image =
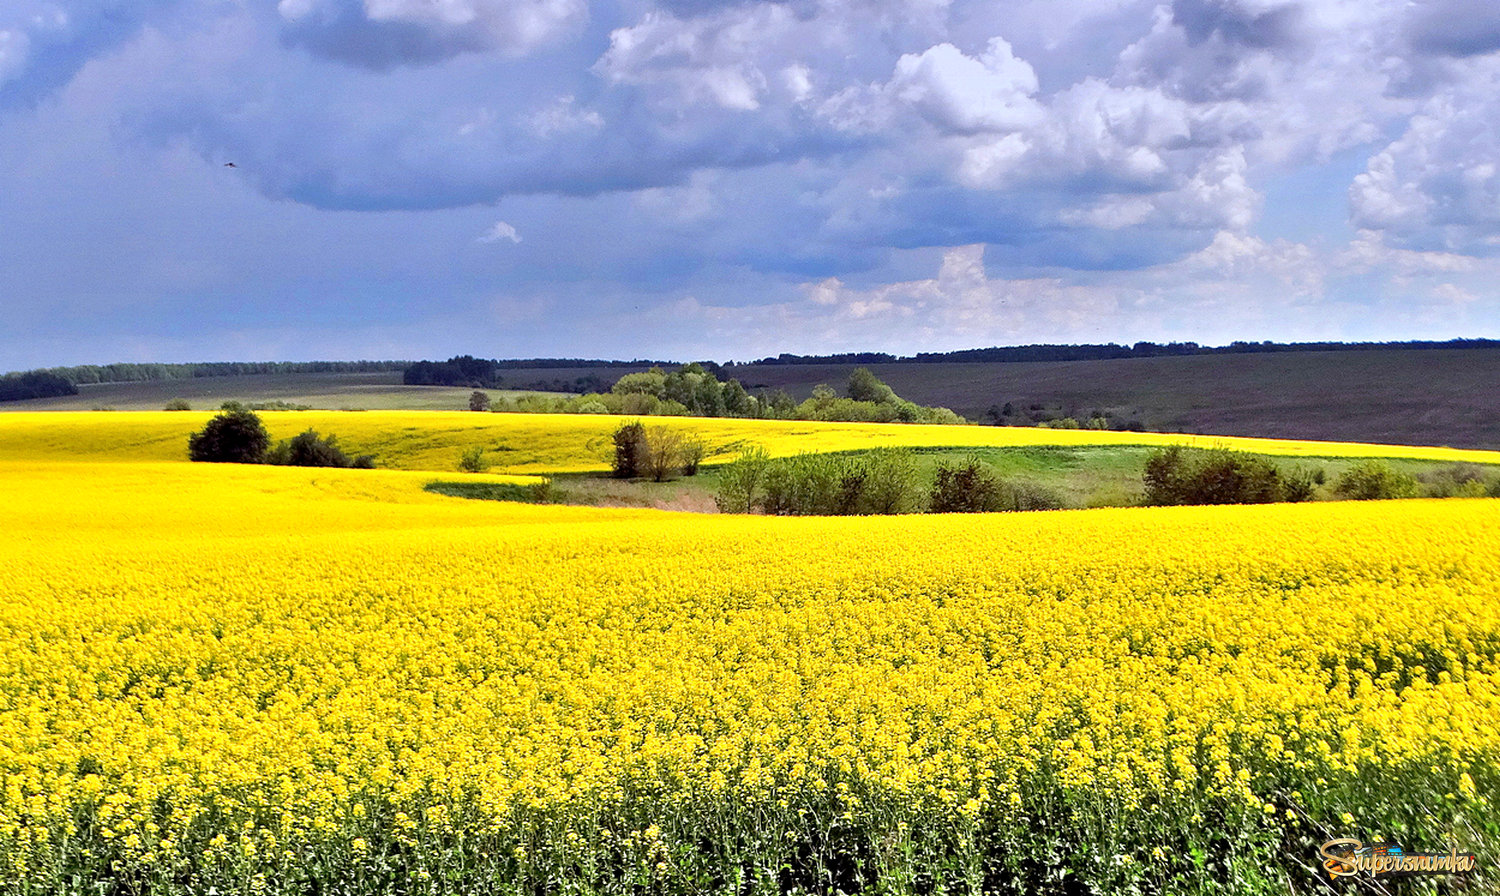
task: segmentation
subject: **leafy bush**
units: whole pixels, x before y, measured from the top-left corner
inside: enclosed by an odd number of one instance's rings
[[[896,398],[894,391],[886,384],[880,380],[866,367],[858,367],[850,374],[845,393],[848,398],[860,402],[883,403],[895,402]]]
[[[184,399],[179,398],[168,401],[164,406],[163,411],[187,411],[191,410],[190,404]]]
[[[485,412],[490,410],[491,406],[491,401],[489,395],[485,392],[476,390],[471,393],[468,404],[469,410],[475,412]]]
[[[707,451],[707,444],[698,436],[688,436],[683,439],[681,448],[682,474],[689,477],[696,476],[703,459]]]
[[[188,444],[190,460],[204,462],[259,463],[263,461],[270,443],[270,438],[261,420],[253,411],[235,402],[225,402],[221,413],[208,422],[204,429],[191,435]]]
[[[632,421],[617,428],[613,435],[614,450],[613,463],[613,473],[616,478],[634,478],[643,474],[643,468],[647,453],[645,426],[639,421]]]
[[[460,472],[481,473],[489,469],[490,463],[485,457],[484,449],[480,446],[472,446],[462,452],[457,466]]]
[[[1415,497],[1419,492],[1419,485],[1416,479],[1410,475],[1393,470],[1386,461],[1378,459],[1369,459],[1345,471],[1339,478],[1334,488],[1337,493],[1346,498],[1356,500],[1377,500]]]
[[[741,471],[734,463],[721,474],[720,508],[726,509],[743,507],[773,515],[859,515],[909,513],[919,510],[923,497],[913,455],[906,449],[881,448],[853,455],[805,454],[767,461],[762,453],[754,458],[754,467]],[[754,484],[749,489],[744,486],[746,478]]]
[[[1424,494],[1429,497],[1485,497],[1494,489],[1500,486],[1500,477],[1492,475],[1491,471],[1480,465],[1469,463],[1454,463],[1426,472],[1418,476]]]
[[[1056,510],[1067,508],[1068,504],[1059,493],[1039,483],[1023,480],[1000,481],[997,511],[1027,511]]]
[[[1027,480],[1004,481],[999,479],[976,457],[969,457],[956,466],[939,464],[930,499],[930,511],[937,513],[962,512],[1000,512],[1062,509],[1067,504],[1058,493],[1038,483]]]
[[[336,437],[321,438],[314,430],[309,429],[290,440],[284,440],[266,454],[265,462],[270,464],[311,467],[352,468],[374,468],[373,457],[368,455],[350,458],[338,447]]]
[[[744,451],[732,462],[721,469],[719,476],[719,487],[714,500],[719,510],[726,513],[751,513],[758,505],[762,494],[763,480],[770,462],[765,450],[755,446]]]
[[[1283,497],[1285,501],[1294,503],[1312,500],[1318,487],[1326,477],[1321,467],[1314,470],[1298,467],[1288,474],[1284,474],[1283,481]]]
[[[528,486],[529,493],[534,502],[540,504],[554,503],[560,500],[562,494],[554,489],[552,477],[544,475],[536,482]]]
[[[1148,458],[1144,475],[1145,503],[1156,505],[1244,504],[1277,502],[1289,499],[1286,483],[1279,469],[1264,459],[1226,449],[1189,449],[1174,445],[1154,452]],[[1300,483],[1293,491],[1301,496],[1304,490]]]
[[[657,425],[647,429],[643,445],[644,451],[637,457],[637,474],[648,474],[655,482],[662,482],[674,473],[680,471],[684,464],[684,434],[666,426]]]
[[[985,512],[999,509],[1001,491],[999,482],[977,457],[968,457],[959,465],[938,464],[934,483],[930,493],[929,508],[933,513],[962,513]]]

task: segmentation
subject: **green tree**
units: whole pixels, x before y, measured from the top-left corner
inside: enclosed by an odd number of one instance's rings
[[[476,390],[472,392],[469,401],[469,411],[482,412],[489,411],[491,406],[491,401],[489,395],[485,392]]]
[[[921,496],[914,455],[906,448],[876,448],[864,454],[867,470],[860,513],[897,514],[915,512],[920,508]]]
[[[745,450],[732,462],[721,469],[719,475],[719,487],[714,501],[722,513],[750,513],[757,507],[762,496],[763,481],[770,461],[764,448],[752,447]]]
[[[647,454],[645,426],[638,420],[621,425],[613,434],[614,449],[613,472],[616,478],[634,478],[643,474],[643,464]]]
[[[665,375],[661,369],[656,366],[644,372],[626,374],[616,381],[611,390],[616,394],[626,395],[631,394],[647,394],[659,399],[664,398],[665,386]]]
[[[696,476],[703,459],[707,451],[707,445],[700,436],[687,436],[683,439],[681,448],[682,474],[689,477]]]
[[[888,403],[897,400],[894,391],[865,367],[858,367],[850,374],[846,389],[847,397],[856,401],[879,403]]]
[[[752,399],[737,379],[731,379],[722,385],[722,402],[728,415],[735,416],[745,416],[751,413],[752,407]]]
[[[237,403],[226,402],[221,413],[208,422],[204,429],[191,435],[188,445],[190,460],[206,462],[262,463],[270,443],[270,437],[259,417],[252,411]]]
[[[644,442],[644,452],[637,462],[637,472],[649,474],[654,481],[662,482],[674,473],[680,471],[684,465],[684,436],[681,432],[666,426],[653,426],[646,431]]]

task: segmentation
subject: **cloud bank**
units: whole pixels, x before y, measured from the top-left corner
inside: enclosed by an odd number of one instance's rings
[[[966,0],[736,2],[552,0],[21,0],[0,10],[0,294],[121,316],[136,308],[141,347],[212,355],[214,326],[271,333],[288,306],[301,315],[279,347],[351,313],[369,317],[367,333],[464,333],[452,320],[488,320],[515,348],[472,346],[492,353],[661,354],[621,325],[635,315],[661,315],[653,338],[714,357],[763,350],[926,349],[1003,341],[1157,338],[1388,338],[1490,335],[1500,307],[1488,284],[1500,243],[1500,140],[1488,124],[1500,110],[1500,12],[1473,0],[1409,4],[1395,0],[1026,0],[1003,7]],[[107,349],[111,342],[47,322],[57,341],[17,339],[18,357],[47,344]],[[610,322],[598,329],[547,327],[547,313],[576,321],[580,311]],[[185,332],[172,316],[189,306],[207,312],[201,337]],[[6,311],[21,328],[45,326],[19,306]],[[525,338],[507,325],[532,320]]]

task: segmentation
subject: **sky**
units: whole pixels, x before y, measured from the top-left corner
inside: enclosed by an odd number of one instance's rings
[[[1048,342],[1388,340],[1500,337],[1500,4],[1485,0],[1177,0],[1168,4],[1127,0],[795,0],[783,3],[676,0],[0,0],[0,369],[133,361],[578,357],[747,360],[782,352],[927,351]]]

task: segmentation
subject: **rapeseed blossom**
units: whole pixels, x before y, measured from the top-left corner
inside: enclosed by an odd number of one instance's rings
[[[851,889],[1045,892],[1062,869],[1102,892],[1200,892],[1203,855],[1233,872],[1242,892],[1278,892],[1327,837],[1398,831],[1416,846],[1494,853],[1493,803],[1500,774],[1500,567],[1500,503],[1483,499],[882,518],[764,518],[468,502],[421,493],[424,474],[145,462],[63,463],[0,454],[0,885],[12,891],[57,892],[103,880],[140,892],[299,892],[340,881],[360,892],[506,891],[675,892]]]

